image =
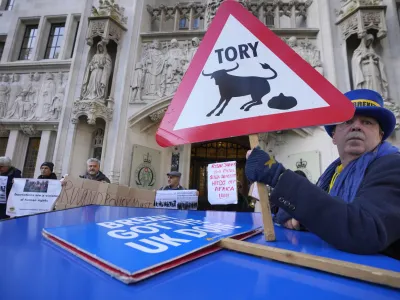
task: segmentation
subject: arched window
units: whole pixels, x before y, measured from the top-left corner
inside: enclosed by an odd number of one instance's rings
[[[186,18],[182,18],[181,20],[180,18],[179,25],[179,29],[188,29],[188,20]]]

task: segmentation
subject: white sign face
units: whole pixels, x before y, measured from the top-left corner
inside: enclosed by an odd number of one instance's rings
[[[321,176],[320,155],[319,151],[311,151],[290,155],[288,156],[288,160],[285,164],[286,167],[294,171],[298,170],[303,172],[310,181],[315,184],[320,176]]]
[[[198,198],[196,190],[158,190],[156,193],[155,204],[155,208],[161,208],[185,210],[197,210],[198,204]]]
[[[0,204],[5,204],[6,202],[6,188],[8,180],[8,177],[6,176],[0,176]]]
[[[7,216],[21,216],[34,214],[51,211],[54,205],[54,203],[60,194],[61,190],[61,183],[59,180],[37,179],[14,179],[14,182],[8,198],[6,212]]]
[[[237,204],[238,202],[237,180],[236,169],[236,161],[230,161],[221,163],[209,164],[207,168],[208,192],[208,200],[210,204],[214,205],[218,205]]]
[[[174,128],[176,130],[217,123],[295,111],[299,111],[330,106],[325,101],[282,61],[235,18],[230,15],[210,55]],[[228,81],[230,89],[220,88]]]

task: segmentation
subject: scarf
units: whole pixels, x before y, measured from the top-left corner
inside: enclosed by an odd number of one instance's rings
[[[382,142],[373,152],[367,152],[357,159],[348,164],[337,177],[332,188],[329,192],[330,195],[338,197],[342,199],[347,203],[351,203],[355,197],[360,185],[364,178],[366,170],[372,162],[381,157],[395,153],[399,153],[399,149],[386,142]],[[340,159],[338,158],[328,167],[318,180],[317,186],[328,192],[330,182],[337,168],[341,163]]]

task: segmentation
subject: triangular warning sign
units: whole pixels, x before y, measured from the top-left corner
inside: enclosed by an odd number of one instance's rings
[[[232,1],[224,1],[220,7],[189,67],[162,121],[156,135],[157,143],[164,147],[257,133],[337,123],[345,121],[352,117],[355,109],[352,103],[326,79],[296,53],[284,42],[239,3]]]

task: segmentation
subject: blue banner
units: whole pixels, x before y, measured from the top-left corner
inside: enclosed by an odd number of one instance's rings
[[[92,256],[129,274],[134,274],[178,258],[213,244],[224,238],[246,233],[260,228],[259,224],[230,222],[225,220],[220,222],[215,220],[207,220],[207,217],[202,217],[194,212],[189,212],[185,218],[169,215],[161,215],[137,217],[97,223],[44,229],[44,233],[52,236]]]

